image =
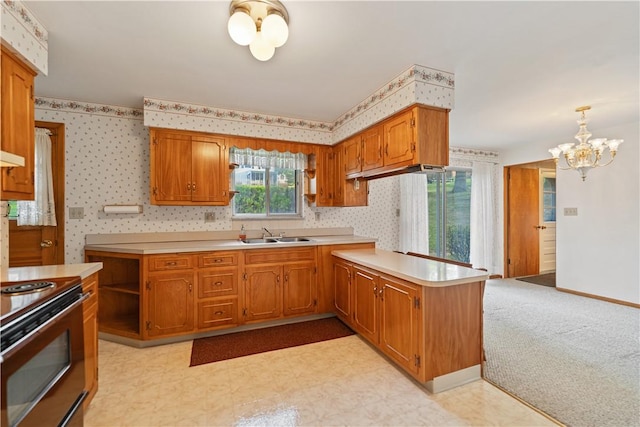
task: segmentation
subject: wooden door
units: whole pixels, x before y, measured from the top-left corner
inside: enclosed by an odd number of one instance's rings
[[[25,159],[25,165],[21,167],[2,167],[2,200],[34,200],[34,152],[35,142],[34,119],[34,79],[35,73],[11,54],[3,46],[1,58],[1,115],[2,121],[1,132],[1,144],[2,150],[21,156]]]
[[[352,298],[351,275],[351,265],[338,261],[334,260],[333,268],[334,288],[334,305],[338,316],[342,318],[350,324],[352,323]]]
[[[385,353],[410,372],[417,373],[419,368],[416,357],[419,353],[419,322],[420,318],[419,301],[419,290],[418,286],[407,284],[382,276],[379,285],[382,291],[380,295],[380,346]]]
[[[383,124],[384,136],[384,166],[400,164],[411,164],[414,156],[415,143],[413,122],[414,124],[413,111],[411,110],[392,119]]]
[[[197,202],[202,202],[213,203],[221,205],[228,205],[229,201],[228,193],[229,181],[229,166],[226,142],[224,138],[220,137],[214,137],[194,136],[192,139],[192,176],[191,180],[192,196],[192,201]]]
[[[151,153],[151,204],[157,204],[161,202],[190,202],[192,197],[191,178],[192,163],[191,144],[191,135],[174,134],[160,131],[156,131],[152,134]]]
[[[376,126],[367,130],[362,133],[362,151],[361,155],[362,163],[361,167],[363,172],[383,166],[383,131],[382,126]]]
[[[354,279],[353,283],[354,301],[353,317],[354,321],[354,326],[360,334],[372,342],[377,344],[379,337],[378,296],[378,283],[379,277],[373,273],[355,266],[353,270]]]
[[[148,321],[146,330],[148,337],[154,337],[189,332],[194,329],[194,294],[193,289],[194,277],[192,272],[174,272],[161,274],[150,275],[146,295],[148,302]]]
[[[347,140],[341,144],[343,158],[344,174],[357,173],[361,171],[361,139],[359,135],[357,135]]]
[[[262,266],[256,266],[246,267],[245,298],[245,309],[244,314],[247,321],[270,319],[281,317],[282,311],[282,290],[281,283],[283,270],[281,265],[266,265]]]
[[[317,292],[316,271],[315,262],[307,262],[305,263],[285,264],[283,268],[284,277],[283,290],[284,315],[296,315],[312,313],[316,312],[317,302]]]
[[[9,219],[9,267],[35,266],[64,264],[64,214],[65,210],[64,197],[64,157],[65,153],[64,134],[64,123],[41,122],[37,121],[36,127],[48,129],[51,133],[50,137],[52,145],[51,154],[51,163],[57,226],[18,226],[15,219]]]
[[[506,212],[506,263],[505,267],[506,277],[516,277],[539,274],[539,231],[537,227],[539,219],[539,185],[538,170],[534,168],[526,168],[513,166],[505,168],[505,190],[507,199]]]
[[[318,157],[316,161],[316,194],[316,206],[333,206],[333,194],[334,190],[333,186],[335,171],[335,166],[333,148],[330,146],[320,147]]]

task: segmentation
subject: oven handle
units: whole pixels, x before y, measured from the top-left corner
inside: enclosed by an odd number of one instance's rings
[[[83,391],[80,395],[76,400],[72,407],[68,412],[60,423],[58,427],[65,427],[69,425],[73,418],[75,416],[79,409],[81,409],[84,402],[88,394],[87,390],[83,390]]]
[[[36,334],[40,333],[42,329],[46,327],[60,318],[64,316],[84,302],[88,298],[92,295],[90,291],[79,296],[77,300],[49,319],[37,328],[33,330],[5,350],[0,356],[0,364],[4,361],[6,357],[10,356],[10,354],[13,350],[24,342],[24,341],[29,339]]]

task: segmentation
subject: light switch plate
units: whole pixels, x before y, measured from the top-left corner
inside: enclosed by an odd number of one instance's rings
[[[578,211],[577,207],[572,207],[570,208],[564,208],[564,216],[576,216],[578,215]]]
[[[84,208],[82,207],[69,207],[69,219],[83,219],[84,217]]]

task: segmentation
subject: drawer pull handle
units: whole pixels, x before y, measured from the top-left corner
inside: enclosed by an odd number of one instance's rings
[[[166,262],[165,265],[168,266],[173,266],[177,265],[177,262],[175,261],[169,261],[171,262]]]
[[[223,262],[223,259],[215,259],[214,262],[217,263]]]
[[[225,313],[222,311],[217,311],[213,314],[217,315],[221,315]]]
[[[214,283],[215,286],[219,286],[223,284],[223,283],[222,281],[218,281]]]

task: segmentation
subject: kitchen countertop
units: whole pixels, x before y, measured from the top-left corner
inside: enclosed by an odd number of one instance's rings
[[[102,262],[96,262],[94,263],[85,263],[58,265],[19,267],[14,267],[2,270],[0,278],[1,282],[12,282],[32,280],[51,279],[67,277],[73,277],[78,276],[83,279],[102,269]]]
[[[327,236],[309,236],[310,241],[304,242],[289,242],[248,244],[235,239],[207,240],[176,241],[158,242],[119,243],[105,244],[89,244],[84,247],[85,250],[136,254],[157,254],[187,252],[195,252],[225,250],[242,250],[253,249],[297,247],[341,244],[362,243],[375,243],[377,239],[352,235],[332,235]]]
[[[345,250],[338,250],[332,251],[332,255],[368,268],[394,276],[419,285],[431,287],[440,287],[456,285],[487,280],[489,276],[487,272],[461,266],[384,250],[377,249]]]

